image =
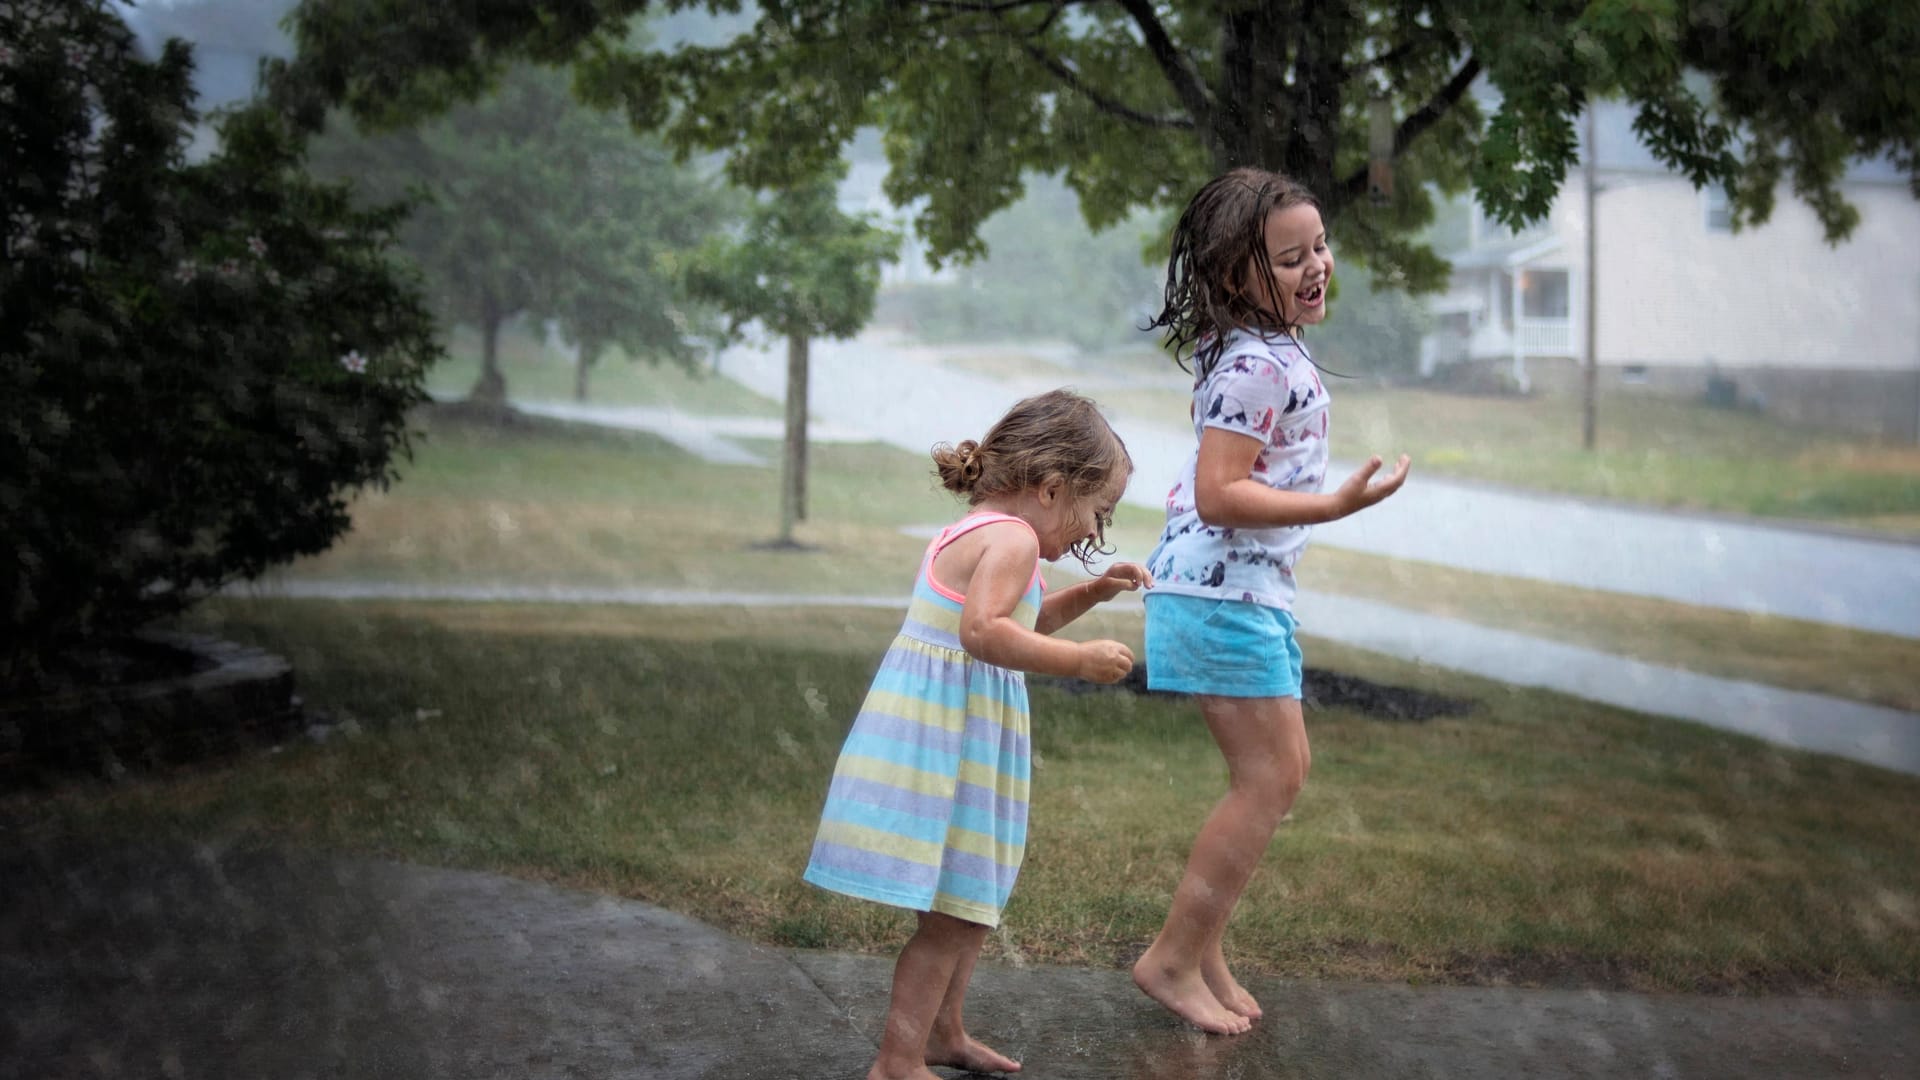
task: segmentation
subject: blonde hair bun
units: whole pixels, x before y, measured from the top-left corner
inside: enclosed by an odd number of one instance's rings
[[[944,443],[935,447],[932,454],[942,484],[945,488],[958,494],[971,494],[985,470],[979,443],[974,440],[964,440],[956,446]]]

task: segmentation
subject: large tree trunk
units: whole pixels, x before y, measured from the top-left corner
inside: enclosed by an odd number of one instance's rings
[[[1297,41],[1292,82],[1288,89],[1287,123],[1279,157],[1280,169],[1306,185],[1321,201],[1329,219],[1338,215],[1346,199],[1336,179],[1335,164],[1343,108],[1345,56],[1355,24],[1352,7],[1343,3],[1307,2],[1305,7],[1325,9],[1305,20]]]
[[[1297,12],[1282,4],[1251,4],[1223,16],[1221,31],[1221,67],[1214,95],[1212,143],[1219,171],[1247,165],[1281,172],[1306,185],[1320,199],[1330,220],[1337,215],[1345,198],[1334,175],[1343,89],[1343,56],[1354,28],[1353,15],[1316,0],[1303,0]]]
[[[785,451],[783,457],[781,529],[779,540],[783,543],[794,543],[793,529],[795,522],[806,520],[805,492],[806,486],[809,337],[802,333],[789,333],[788,338],[788,365],[785,404]]]
[[[500,325],[504,316],[494,298],[489,294],[483,295],[481,304],[482,372],[469,393],[469,401],[493,407],[503,407],[506,399],[505,380],[498,367],[498,341]]]
[[[1221,29],[1221,66],[1214,98],[1213,122],[1217,172],[1243,166],[1278,169],[1277,146],[1270,133],[1285,126],[1287,118],[1274,113],[1285,104],[1282,98],[1285,70],[1292,41],[1276,5],[1255,4],[1224,14]]]

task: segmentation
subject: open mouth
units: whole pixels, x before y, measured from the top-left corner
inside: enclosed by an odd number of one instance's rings
[[[1296,293],[1296,299],[1304,306],[1316,306],[1323,300],[1325,288],[1324,281]]]

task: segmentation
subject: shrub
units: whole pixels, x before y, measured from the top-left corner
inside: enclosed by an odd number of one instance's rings
[[[125,23],[101,0],[30,0],[0,7],[0,132],[7,168],[0,172],[6,258],[0,282],[0,627],[0,685],[38,683],[61,651],[85,639],[117,635],[186,606],[210,590],[327,546],[348,527],[346,499],[359,486],[389,482],[396,456],[407,452],[406,412],[423,398],[423,368],[440,354],[417,282],[390,260],[387,247],[404,209],[354,210],[344,185],[320,184],[302,170],[300,143],[280,117],[258,106],[219,119],[219,149],[203,161],[188,159],[200,127],[192,105],[190,49],[174,40],[151,63],[140,58]]]

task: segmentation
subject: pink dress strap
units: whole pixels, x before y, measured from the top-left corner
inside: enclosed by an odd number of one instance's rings
[[[969,514],[946,528],[936,538],[933,544],[933,553],[936,557],[939,552],[963,535],[981,526],[1002,522],[1016,522],[1032,533],[1032,526],[1023,519],[1013,515],[991,511],[983,511]]]
[[[982,511],[969,514],[944,529],[932,541],[923,560],[922,572],[929,586],[941,595],[957,602],[964,602],[964,595],[943,585],[933,574],[933,562],[944,549],[960,537],[984,525],[1006,522],[1018,523],[1038,538],[1030,523],[1017,516],[993,511]],[[1044,593],[1045,582],[1041,572],[1040,561],[1036,558],[1034,571],[1029,583],[1030,590],[1036,583]]]

